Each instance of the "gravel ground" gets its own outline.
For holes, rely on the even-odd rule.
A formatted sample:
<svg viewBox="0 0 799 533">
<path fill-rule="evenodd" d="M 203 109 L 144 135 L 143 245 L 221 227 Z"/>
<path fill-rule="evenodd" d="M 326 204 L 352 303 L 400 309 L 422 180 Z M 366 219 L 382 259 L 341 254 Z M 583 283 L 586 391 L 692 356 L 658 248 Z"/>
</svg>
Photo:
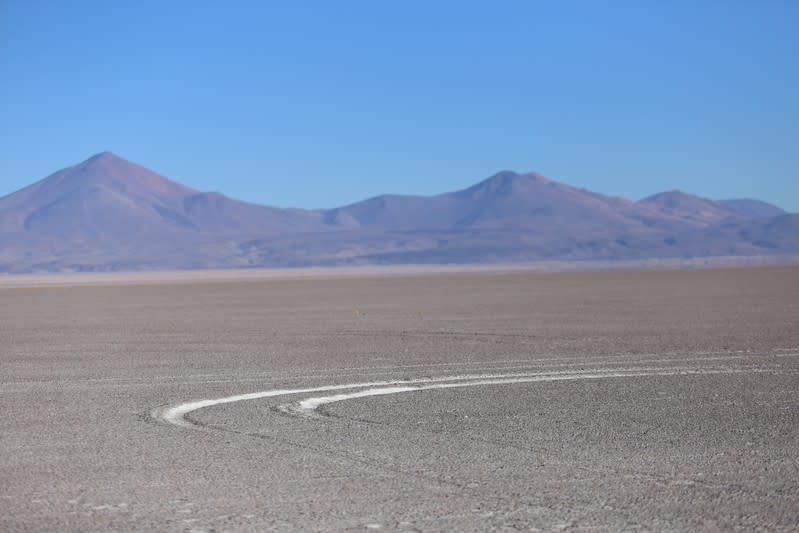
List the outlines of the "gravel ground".
<svg viewBox="0 0 799 533">
<path fill-rule="evenodd" d="M 134 285 L 13 287 L 0 290 L 0 531 L 266 531 L 270 530 L 531 531 L 799 531 L 799 267 L 772 267 L 745 269 L 569 273 L 483 273 L 331 279 L 214 280 Z M 158 413 L 182 402 L 263 391 L 397 380 L 415 387 L 427 380 L 454 383 L 474 375 L 526 376 L 534 381 L 419 390 L 327 403 L 311 413 L 292 412 L 284 406 L 330 392 L 283 395 L 211 406 L 188 414 L 184 427 L 165 422 Z"/>
</svg>

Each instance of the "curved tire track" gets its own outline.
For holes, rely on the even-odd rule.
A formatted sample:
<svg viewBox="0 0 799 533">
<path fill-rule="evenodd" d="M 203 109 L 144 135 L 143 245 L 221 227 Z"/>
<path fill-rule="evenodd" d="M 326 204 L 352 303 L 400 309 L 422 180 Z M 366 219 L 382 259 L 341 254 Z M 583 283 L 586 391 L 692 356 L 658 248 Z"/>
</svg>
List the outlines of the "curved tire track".
<svg viewBox="0 0 799 533">
<path fill-rule="evenodd" d="M 211 399 L 194 400 L 177 404 L 157 407 L 151 411 L 152 418 L 175 426 L 198 429 L 206 428 L 186 416 L 191 413 L 207 407 L 260 399 L 305 394 L 313 394 L 301 400 L 280 404 L 277 409 L 285 413 L 301 416 L 314 416 L 319 414 L 318 409 L 326 404 L 373 396 L 427 391 L 442 389 L 544 382 L 666 376 L 711 375 L 758 373 L 773 373 L 781 369 L 772 367 L 737 367 L 729 368 L 688 366 L 669 367 L 641 366 L 600 370 L 577 370 L 545 371 L 491 374 L 468 374 L 410 379 L 388 380 L 287 389 L 275 389 Z M 319 396 L 314 394 L 341 391 L 336 394 Z"/>
</svg>

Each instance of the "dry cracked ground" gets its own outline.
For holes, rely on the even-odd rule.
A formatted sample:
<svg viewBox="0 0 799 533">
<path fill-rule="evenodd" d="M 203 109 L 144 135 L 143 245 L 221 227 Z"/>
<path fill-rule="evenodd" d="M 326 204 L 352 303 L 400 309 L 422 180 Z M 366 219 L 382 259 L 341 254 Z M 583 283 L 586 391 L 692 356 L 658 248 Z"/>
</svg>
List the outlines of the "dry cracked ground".
<svg viewBox="0 0 799 533">
<path fill-rule="evenodd" d="M 0 288 L 0 531 L 493 531 L 795 531 L 799 529 L 799 267 L 625 272 L 410 275 L 338 279 L 190 281 Z M 172 416 L 164 415 L 188 401 L 226 399 Z"/>
</svg>

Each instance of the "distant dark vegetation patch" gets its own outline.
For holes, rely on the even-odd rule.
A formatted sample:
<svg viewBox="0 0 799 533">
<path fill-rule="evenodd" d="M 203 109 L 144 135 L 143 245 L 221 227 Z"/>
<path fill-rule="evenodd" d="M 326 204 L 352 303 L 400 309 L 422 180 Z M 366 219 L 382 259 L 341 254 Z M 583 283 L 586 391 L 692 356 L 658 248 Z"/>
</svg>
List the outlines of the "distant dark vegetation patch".
<svg viewBox="0 0 799 533">
<path fill-rule="evenodd" d="M 757 240 L 752 243 L 755 246 L 763 248 L 775 249 L 779 247 L 778 245 L 772 242 L 768 241 L 761 240 Z"/>
<path fill-rule="evenodd" d="M 666 237 L 668 238 L 663 239 L 663 243 L 669 246 L 673 246 L 677 244 L 677 240 L 675 238 L 671 237 Z"/>
<path fill-rule="evenodd" d="M 154 208 L 162 218 L 176 223 L 184 227 L 192 229 L 197 229 L 195 224 L 191 220 L 190 218 L 183 214 L 162 206 L 155 205 Z"/>
<path fill-rule="evenodd" d="M 643 224 L 648 227 L 652 227 L 656 226 L 657 222 L 651 218 L 647 217 L 635 217 Z"/>
<path fill-rule="evenodd" d="M 97 265 L 98 264 L 72 264 L 64 265 L 64 269 L 73 272 L 112 272 L 126 269 L 123 265 L 114 263 Z"/>
</svg>

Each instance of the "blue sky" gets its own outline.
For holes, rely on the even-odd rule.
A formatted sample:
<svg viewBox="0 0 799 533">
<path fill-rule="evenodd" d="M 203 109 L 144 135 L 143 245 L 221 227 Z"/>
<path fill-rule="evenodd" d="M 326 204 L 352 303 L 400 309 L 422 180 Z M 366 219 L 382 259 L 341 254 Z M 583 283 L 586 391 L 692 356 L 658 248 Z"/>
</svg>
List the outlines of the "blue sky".
<svg viewBox="0 0 799 533">
<path fill-rule="evenodd" d="M 150 1 L 122 2 L 0 0 L 0 196 L 106 149 L 200 190 L 218 190 L 237 198 L 279 206 L 332 207 L 386 192 L 432 194 L 466 187 L 502 169 L 538 171 L 557 181 L 634 199 L 674 187 L 711 198 L 756 197 L 799 212 L 799 2 L 792 0 L 471 1 L 348 1 L 258 2 Z"/>
</svg>

